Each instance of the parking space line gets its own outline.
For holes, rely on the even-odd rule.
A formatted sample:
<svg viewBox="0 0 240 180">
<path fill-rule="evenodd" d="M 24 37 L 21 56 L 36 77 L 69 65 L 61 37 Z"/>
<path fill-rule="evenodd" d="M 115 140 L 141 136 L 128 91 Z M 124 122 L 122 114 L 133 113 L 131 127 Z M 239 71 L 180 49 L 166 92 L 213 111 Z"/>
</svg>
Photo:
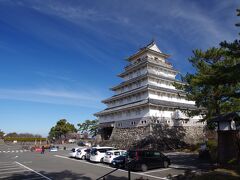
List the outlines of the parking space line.
<svg viewBox="0 0 240 180">
<path fill-rule="evenodd" d="M 53 180 L 44 175 L 26 166 L 16 161 L 14 162 L 21 166 L 29 170 L 30 171 L 31 171 L 39 175 L 40 176 L 41 176 L 46 179 L 49 180 Z"/>
<path fill-rule="evenodd" d="M 94 166 L 105 167 L 103 168 L 113 169 L 111 170 L 116 169 L 114 168 L 100 164 L 95 164 L 90 162 L 78 160 L 76 159 L 70 159 L 69 157 L 65 156 L 57 155 L 53 155 L 56 157 L 58 157 L 74 161 L 82 163 L 89 164 Z M 131 170 L 131 174 L 134 174 L 144 176 L 153 178 L 158 179 L 165 180 L 168 178 L 164 177 L 160 177 L 147 174 L 143 173 L 132 172 Z M 127 173 L 128 172 L 127 170 L 119 169 L 117 170 L 123 172 Z"/>
<path fill-rule="evenodd" d="M 14 164 L 1 164 L 0 166 L 0 170 L 1 168 L 12 167 L 18 167 Z"/>
<path fill-rule="evenodd" d="M 20 170 L 24 168 L 21 167 L 9 167 L 5 168 L 0 168 L 0 172 L 8 170 L 12 171 L 10 170 L 16 170 L 16 169 Z"/>
<path fill-rule="evenodd" d="M 24 170 L 10 171 L 4 172 L 0 172 L 0 175 L 4 174 L 15 173 L 20 172 L 24 172 L 28 171 L 24 169 Z"/>
<path fill-rule="evenodd" d="M 170 165 L 172 166 L 168 166 L 175 169 L 191 169 L 192 170 L 197 169 L 197 168 L 193 166 L 181 165 Z"/>
<path fill-rule="evenodd" d="M 0 166 L 2 164 L 12 164 L 14 162 L 10 161 L 6 161 L 8 162 L 0 162 Z"/>
<path fill-rule="evenodd" d="M 162 169 L 153 170 L 149 171 L 143 173 L 148 173 L 159 172 L 169 170 L 173 168 L 165 168 L 163 169 Z"/>
</svg>

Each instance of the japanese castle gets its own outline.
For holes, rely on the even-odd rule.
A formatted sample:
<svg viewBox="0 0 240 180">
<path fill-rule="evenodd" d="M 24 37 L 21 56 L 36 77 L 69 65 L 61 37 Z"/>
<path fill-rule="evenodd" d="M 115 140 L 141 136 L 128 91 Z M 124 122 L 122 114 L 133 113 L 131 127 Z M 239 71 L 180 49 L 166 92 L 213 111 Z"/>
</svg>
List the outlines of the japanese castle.
<svg viewBox="0 0 240 180">
<path fill-rule="evenodd" d="M 152 42 L 138 51 L 127 59 L 128 64 L 125 68 L 124 72 L 120 73 L 118 76 L 122 78 L 123 82 L 111 88 L 115 95 L 102 101 L 107 107 L 106 109 L 95 114 L 98 118 L 100 125 L 104 128 L 130 128 L 144 126 L 148 125 L 150 117 L 157 117 L 156 123 L 165 123 L 171 126 L 204 126 L 203 122 L 198 122 L 201 117 L 195 117 L 189 118 L 180 110 L 193 110 L 197 108 L 193 101 L 187 101 L 185 98 L 186 96 L 184 92 L 176 89 L 173 85 L 173 82 L 182 83 L 175 78 L 178 73 L 167 60 L 169 56 L 161 51 L 156 44 L 154 40 Z"/>
</svg>

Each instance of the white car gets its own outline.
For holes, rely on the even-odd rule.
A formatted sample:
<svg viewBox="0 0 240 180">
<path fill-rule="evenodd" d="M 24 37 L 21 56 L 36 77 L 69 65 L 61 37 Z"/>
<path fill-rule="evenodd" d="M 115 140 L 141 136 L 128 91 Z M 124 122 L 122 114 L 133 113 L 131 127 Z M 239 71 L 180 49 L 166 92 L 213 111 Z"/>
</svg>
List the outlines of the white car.
<svg viewBox="0 0 240 180">
<path fill-rule="evenodd" d="M 91 150 L 90 157 L 90 161 L 95 162 L 103 162 L 103 158 L 104 158 L 106 152 L 111 150 L 115 150 L 115 148 L 113 147 L 93 147 Z"/>
<path fill-rule="evenodd" d="M 51 148 L 50 146 L 49 152 L 57 152 L 58 150 L 58 148 L 54 146 L 52 146 Z"/>
<path fill-rule="evenodd" d="M 105 154 L 103 161 L 103 162 L 108 163 L 112 163 L 112 160 L 117 157 L 126 153 L 126 150 L 110 150 L 112 151 L 107 151 Z"/>
<path fill-rule="evenodd" d="M 88 150 L 88 148 L 81 148 L 83 149 L 78 149 L 75 157 L 79 159 L 85 160 L 86 158 L 86 154 Z"/>
<path fill-rule="evenodd" d="M 69 153 L 69 156 L 72 157 L 76 157 L 77 151 L 77 150 L 81 148 L 79 147 L 75 147 L 77 148 L 72 148 L 71 153 Z"/>
</svg>

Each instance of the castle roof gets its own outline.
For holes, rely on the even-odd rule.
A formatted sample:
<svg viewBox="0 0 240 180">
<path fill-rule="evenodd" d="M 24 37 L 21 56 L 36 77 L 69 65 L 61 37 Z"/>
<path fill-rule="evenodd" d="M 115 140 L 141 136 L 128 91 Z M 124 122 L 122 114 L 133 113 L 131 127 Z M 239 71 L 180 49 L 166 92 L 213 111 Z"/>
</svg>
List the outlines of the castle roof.
<svg viewBox="0 0 240 180">
<path fill-rule="evenodd" d="M 143 47 L 139 49 L 140 50 L 136 52 L 136 53 L 126 59 L 130 61 L 135 57 L 142 54 L 143 53 L 147 51 L 149 51 L 153 53 L 158 54 L 158 55 L 163 57 L 166 58 L 170 57 L 170 55 L 163 53 L 162 52 L 158 47 L 155 41 L 154 40 L 150 42 L 150 43 Z"/>
</svg>

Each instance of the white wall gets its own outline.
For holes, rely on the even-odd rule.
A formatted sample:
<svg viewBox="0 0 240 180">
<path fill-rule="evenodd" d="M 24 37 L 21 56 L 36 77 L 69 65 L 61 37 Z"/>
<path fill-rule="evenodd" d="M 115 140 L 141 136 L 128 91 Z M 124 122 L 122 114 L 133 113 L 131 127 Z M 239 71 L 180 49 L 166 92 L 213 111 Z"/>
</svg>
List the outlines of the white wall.
<svg viewBox="0 0 240 180">
<path fill-rule="evenodd" d="M 143 68 L 137 69 L 137 70 L 130 73 L 125 76 L 124 77 L 125 82 L 127 80 L 131 80 L 129 79 L 135 78 L 142 75 L 147 73 L 147 68 L 145 67 L 141 67 Z"/>
<path fill-rule="evenodd" d="M 164 76 L 167 77 L 174 79 L 175 79 L 176 75 L 176 73 L 172 71 L 164 69 L 165 68 L 158 67 L 156 66 L 152 67 L 154 66 L 149 66 L 148 68 L 148 72 L 158 75 Z"/>
<path fill-rule="evenodd" d="M 146 90 L 145 92 L 142 92 L 131 95 L 117 99 L 118 100 L 114 100 L 109 103 L 106 103 L 106 104 L 109 108 L 112 107 L 118 106 L 134 102 L 141 100 L 146 99 L 148 98 L 148 94 Z"/>
<path fill-rule="evenodd" d="M 154 78 L 149 78 L 149 84 L 150 84 L 161 87 L 172 89 L 176 89 L 172 84 L 172 82 L 167 80 L 163 80 Z"/>
<path fill-rule="evenodd" d="M 144 80 L 140 80 L 136 82 L 126 85 L 123 87 L 122 87 L 115 91 L 117 93 L 115 94 L 120 94 L 126 92 L 140 87 L 143 86 L 147 85 L 147 81 L 145 78 Z"/>
<path fill-rule="evenodd" d="M 195 104 L 195 102 L 193 101 L 187 101 L 185 98 L 181 97 L 180 97 L 176 94 L 164 92 L 150 91 L 149 92 L 149 98 L 160 100 L 170 101 L 172 102 L 176 102 L 190 104 Z"/>
<path fill-rule="evenodd" d="M 149 116 L 149 112 L 147 107 L 139 107 L 141 108 L 136 108 L 127 110 L 123 110 L 123 111 L 110 114 L 102 116 L 99 117 L 99 121 L 102 123 L 103 122 L 120 121 L 121 120 L 132 119 L 145 117 Z"/>
</svg>

